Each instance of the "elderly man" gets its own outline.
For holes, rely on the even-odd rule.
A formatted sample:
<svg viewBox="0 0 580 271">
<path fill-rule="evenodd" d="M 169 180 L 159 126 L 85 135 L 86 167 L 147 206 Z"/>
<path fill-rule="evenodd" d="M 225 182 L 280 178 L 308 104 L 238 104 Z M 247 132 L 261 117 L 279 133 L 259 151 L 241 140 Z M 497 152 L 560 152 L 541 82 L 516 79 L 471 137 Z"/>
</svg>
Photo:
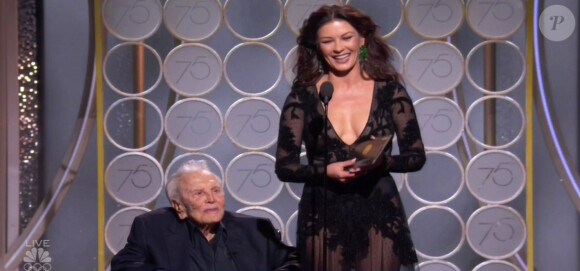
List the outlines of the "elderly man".
<svg viewBox="0 0 580 271">
<path fill-rule="evenodd" d="M 280 241 L 277 233 L 269 220 L 225 211 L 224 191 L 217 177 L 207 169 L 206 161 L 190 161 L 183 164 L 167 183 L 166 192 L 173 208 L 168 207 L 155 210 L 135 218 L 125 247 L 114 256 L 111 263 L 112 271 L 131 270 L 139 271 L 152 270 L 250 270 L 254 271 L 275 270 L 299 270 L 294 248 L 287 246 Z"/>
</svg>

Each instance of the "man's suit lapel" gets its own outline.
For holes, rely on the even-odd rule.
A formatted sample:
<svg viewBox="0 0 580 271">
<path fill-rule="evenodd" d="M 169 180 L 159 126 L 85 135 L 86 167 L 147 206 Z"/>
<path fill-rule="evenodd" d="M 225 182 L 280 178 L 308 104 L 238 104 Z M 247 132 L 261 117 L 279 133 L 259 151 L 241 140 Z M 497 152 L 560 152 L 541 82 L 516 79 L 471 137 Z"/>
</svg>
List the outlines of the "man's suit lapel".
<svg viewBox="0 0 580 271">
<path fill-rule="evenodd" d="M 231 256 L 239 271 L 240 270 L 262 270 L 257 263 L 262 261 L 265 259 L 255 259 L 256 254 L 249 253 L 253 251 L 249 249 L 250 245 L 247 241 L 254 237 L 251 233 L 241 230 L 240 223 L 244 223 L 241 221 L 236 221 L 237 225 L 231 225 L 233 218 L 227 211 L 222 221 L 223 224 L 226 229 L 227 233 L 226 245 Z"/>
<path fill-rule="evenodd" d="M 171 270 L 188 270 L 193 268 L 189 266 L 189 259 L 191 259 L 195 266 L 195 270 L 209 270 L 209 267 L 205 266 L 200 253 L 195 253 L 196 249 L 198 251 L 200 250 L 192 244 L 189 239 L 189 233 L 187 227 L 184 222 L 180 221 L 179 223 L 175 223 L 170 227 L 169 232 L 165 239 L 166 248 L 172 248 L 170 249 L 166 249 L 167 254 L 167 258 L 171 267 Z"/>
<path fill-rule="evenodd" d="M 233 260 L 239 270 L 244 270 L 248 267 L 245 262 L 247 257 L 244 257 L 244 249 L 248 247 L 245 243 L 244 237 L 240 236 L 240 232 L 233 229 L 228 229 L 227 232 L 228 235 L 225 243 L 229 253 Z M 229 227 L 232 228 L 234 227 Z"/>
</svg>

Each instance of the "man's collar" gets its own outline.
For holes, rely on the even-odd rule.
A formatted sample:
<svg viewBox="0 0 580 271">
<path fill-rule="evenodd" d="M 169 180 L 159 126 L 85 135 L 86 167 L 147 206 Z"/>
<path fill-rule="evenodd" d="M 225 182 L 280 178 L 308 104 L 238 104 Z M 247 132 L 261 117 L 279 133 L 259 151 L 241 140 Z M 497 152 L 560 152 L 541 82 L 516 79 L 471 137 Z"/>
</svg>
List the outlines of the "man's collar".
<svg viewBox="0 0 580 271">
<path fill-rule="evenodd" d="M 223 234 L 223 237 L 226 238 L 227 236 L 227 230 L 222 220 L 216 226 L 216 232 L 215 230 L 216 235 L 220 232 L 224 233 Z M 197 230 L 197 231 L 201 233 L 201 231 L 198 226 L 194 223 L 192 219 L 187 219 L 185 220 L 187 224 L 187 225 L 191 227 L 191 229 Z"/>
</svg>

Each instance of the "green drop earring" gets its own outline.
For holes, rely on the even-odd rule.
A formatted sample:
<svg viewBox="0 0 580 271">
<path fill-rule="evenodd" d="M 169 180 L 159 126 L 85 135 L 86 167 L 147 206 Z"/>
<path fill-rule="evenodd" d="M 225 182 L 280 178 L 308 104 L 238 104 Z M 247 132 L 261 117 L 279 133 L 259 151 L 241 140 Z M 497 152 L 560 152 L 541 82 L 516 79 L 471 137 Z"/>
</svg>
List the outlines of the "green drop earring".
<svg viewBox="0 0 580 271">
<path fill-rule="evenodd" d="M 360 47 L 359 54 L 359 60 L 363 62 L 367 61 L 368 57 L 368 51 L 366 46 L 364 45 Z"/>
</svg>

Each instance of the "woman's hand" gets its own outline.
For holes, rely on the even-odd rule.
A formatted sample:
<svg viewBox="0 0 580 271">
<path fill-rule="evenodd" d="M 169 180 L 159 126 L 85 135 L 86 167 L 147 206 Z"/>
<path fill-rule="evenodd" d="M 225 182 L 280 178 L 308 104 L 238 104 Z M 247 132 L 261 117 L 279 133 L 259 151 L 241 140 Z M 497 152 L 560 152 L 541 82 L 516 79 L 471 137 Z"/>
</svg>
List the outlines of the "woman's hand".
<svg viewBox="0 0 580 271">
<path fill-rule="evenodd" d="M 332 163 L 327 166 L 327 177 L 337 180 L 342 183 L 346 183 L 351 180 L 359 176 L 360 176 L 361 170 L 360 168 L 353 168 L 353 167 L 357 159 L 353 159 L 345 161 L 337 162 Z"/>
<path fill-rule="evenodd" d="M 341 183 L 346 183 L 354 179 L 366 174 L 370 170 L 372 170 L 382 165 L 385 158 L 381 155 L 375 162 L 374 164 L 362 167 L 354 167 L 356 163 L 356 159 L 353 159 L 345 161 L 332 163 L 327 166 L 327 177 L 337 180 Z M 390 156 L 385 160 L 389 161 Z"/>
</svg>

